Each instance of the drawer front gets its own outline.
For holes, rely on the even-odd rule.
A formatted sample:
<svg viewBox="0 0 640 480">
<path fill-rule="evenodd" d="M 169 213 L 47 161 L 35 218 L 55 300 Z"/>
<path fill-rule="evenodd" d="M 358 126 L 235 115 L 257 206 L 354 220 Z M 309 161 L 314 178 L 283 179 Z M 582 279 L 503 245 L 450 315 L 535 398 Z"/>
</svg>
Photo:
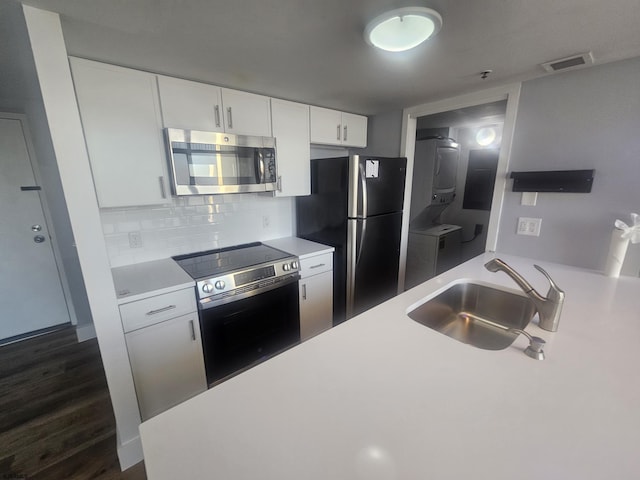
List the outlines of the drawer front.
<svg viewBox="0 0 640 480">
<path fill-rule="evenodd" d="M 300 273 L 302 278 L 318 274 L 324 272 L 333 270 L 333 253 L 331 252 L 306 258 L 300 260 Z"/>
<path fill-rule="evenodd" d="M 197 309 L 194 288 L 188 288 L 165 294 L 155 296 L 129 303 L 120 305 L 120 312 L 124 331 L 128 332 L 196 311 Z"/>
</svg>

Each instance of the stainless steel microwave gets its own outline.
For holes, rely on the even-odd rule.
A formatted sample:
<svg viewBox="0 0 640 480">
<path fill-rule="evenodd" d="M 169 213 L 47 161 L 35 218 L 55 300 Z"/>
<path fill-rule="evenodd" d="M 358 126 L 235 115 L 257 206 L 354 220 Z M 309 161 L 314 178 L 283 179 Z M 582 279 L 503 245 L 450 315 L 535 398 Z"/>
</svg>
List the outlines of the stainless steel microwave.
<svg viewBox="0 0 640 480">
<path fill-rule="evenodd" d="M 270 137 L 246 136 L 212 132 L 167 128 L 165 130 L 172 180 L 172 190 L 175 195 L 192 195 L 261 192 L 277 190 L 277 173 L 275 139 Z"/>
</svg>

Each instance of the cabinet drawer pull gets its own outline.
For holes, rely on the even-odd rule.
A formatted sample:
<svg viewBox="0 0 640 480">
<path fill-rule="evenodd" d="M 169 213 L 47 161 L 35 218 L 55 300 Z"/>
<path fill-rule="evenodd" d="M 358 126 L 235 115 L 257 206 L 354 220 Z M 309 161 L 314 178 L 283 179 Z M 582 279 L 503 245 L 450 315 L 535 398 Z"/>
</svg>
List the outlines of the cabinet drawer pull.
<svg viewBox="0 0 640 480">
<path fill-rule="evenodd" d="M 309 269 L 313 269 L 325 266 L 327 264 L 323 263 L 319 263 L 321 264 L 314 265 L 309 267 Z"/>
<path fill-rule="evenodd" d="M 228 128 L 233 128 L 232 113 L 232 109 L 233 108 L 229 107 L 227 109 Z"/>
<path fill-rule="evenodd" d="M 191 337 L 194 342 L 196 340 L 196 336 L 194 322 L 193 320 L 190 320 Z"/>
<path fill-rule="evenodd" d="M 216 127 L 220 127 L 221 126 L 220 119 L 220 110 L 219 105 L 215 105 L 214 111 L 215 117 L 215 125 Z"/>
<path fill-rule="evenodd" d="M 341 139 L 341 126 L 339 125 L 337 125 L 337 140 L 340 141 Z"/>
<path fill-rule="evenodd" d="M 170 305 L 156 310 L 152 310 L 147 312 L 146 315 L 149 316 L 168 311 L 176 308 L 176 305 Z"/>
<path fill-rule="evenodd" d="M 302 287 L 303 292 L 302 293 L 303 300 L 306 300 L 307 298 L 306 284 L 303 284 Z"/>
</svg>

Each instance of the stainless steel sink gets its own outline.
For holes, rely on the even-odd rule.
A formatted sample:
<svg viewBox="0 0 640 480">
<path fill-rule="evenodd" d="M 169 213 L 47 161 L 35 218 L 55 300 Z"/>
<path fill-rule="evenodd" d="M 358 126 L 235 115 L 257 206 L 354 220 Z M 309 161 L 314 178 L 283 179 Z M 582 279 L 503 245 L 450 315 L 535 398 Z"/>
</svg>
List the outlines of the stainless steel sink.
<svg viewBox="0 0 640 480">
<path fill-rule="evenodd" d="M 490 350 L 501 350 L 512 344 L 519 334 L 511 329 L 523 330 L 535 315 L 536 309 L 533 302 L 524 295 L 477 283 L 464 282 L 455 284 L 435 297 L 425 302 L 409 312 L 408 316 L 421 324 L 461 342 L 480 348 Z"/>
</svg>

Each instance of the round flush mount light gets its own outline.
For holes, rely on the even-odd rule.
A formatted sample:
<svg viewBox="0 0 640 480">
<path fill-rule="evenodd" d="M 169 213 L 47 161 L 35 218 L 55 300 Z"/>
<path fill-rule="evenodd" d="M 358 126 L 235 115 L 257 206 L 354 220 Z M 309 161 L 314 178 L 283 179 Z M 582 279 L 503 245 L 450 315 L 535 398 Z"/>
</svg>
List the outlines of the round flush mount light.
<svg viewBox="0 0 640 480">
<path fill-rule="evenodd" d="M 492 145 L 497 142 L 498 138 L 498 132 L 495 126 L 488 127 L 483 127 L 478 130 L 476 134 L 476 141 L 478 145 L 486 147 Z"/>
<path fill-rule="evenodd" d="M 434 10 L 424 7 L 405 7 L 389 11 L 375 18 L 366 26 L 364 34 L 366 40 L 369 44 L 386 51 L 397 52 L 408 50 L 417 46 L 436 34 L 442 26 L 442 18 L 439 13 Z"/>
</svg>

